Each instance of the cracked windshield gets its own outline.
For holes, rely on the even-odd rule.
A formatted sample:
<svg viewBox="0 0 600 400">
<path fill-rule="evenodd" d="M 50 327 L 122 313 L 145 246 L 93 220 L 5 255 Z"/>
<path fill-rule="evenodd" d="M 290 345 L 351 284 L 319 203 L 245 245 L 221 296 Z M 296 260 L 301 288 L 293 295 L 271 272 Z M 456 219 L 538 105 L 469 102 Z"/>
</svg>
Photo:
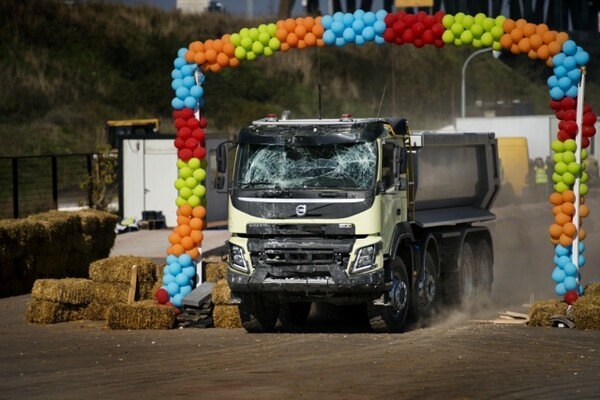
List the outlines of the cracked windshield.
<svg viewBox="0 0 600 400">
<path fill-rule="evenodd" d="M 242 147 L 241 156 L 241 169 L 238 175 L 238 187 L 243 188 L 278 188 L 287 189 L 308 188 L 351 189 L 365 190 L 372 186 L 375 178 L 376 167 L 376 148 L 375 143 L 346 143 L 342 144 L 323 144 L 307 146 L 287 145 L 261 145 L 247 144 Z"/>
</svg>

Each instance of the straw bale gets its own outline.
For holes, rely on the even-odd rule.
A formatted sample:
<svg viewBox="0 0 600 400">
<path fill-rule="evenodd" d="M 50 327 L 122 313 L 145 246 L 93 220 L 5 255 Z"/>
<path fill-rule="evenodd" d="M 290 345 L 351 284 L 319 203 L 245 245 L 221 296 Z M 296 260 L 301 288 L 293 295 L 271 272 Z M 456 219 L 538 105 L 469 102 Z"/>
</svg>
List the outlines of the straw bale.
<svg viewBox="0 0 600 400">
<path fill-rule="evenodd" d="M 549 318 L 554 315 L 565 315 L 567 309 L 567 305 L 563 300 L 553 299 L 535 303 L 530 307 L 529 314 L 530 319 L 528 323 L 529 326 L 551 326 L 552 324 Z"/>
<path fill-rule="evenodd" d="M 77 305 L 84 305 L 90 303 L 93 295 L 92 290 L 93 281 L 79 278 L 67 278 L 65 279 L 39 279 L 35 281 L 32 291 L 32 298 L 38 300 L 44 300 L 53 302 Z"/>
<path fill-rule="evenodd" d="M 600 298 L 600 282 L 594 282 L 587 285 L 584 290 L 584 295 L 582 296 L 588 296 L 593 297 Z"/>
<path fill-rule="evenodd" d="M 232 329 L 237 328 L 241 328 L 242 325 L 237 305 L 215 305 L 213 312 L 213 321 L 214 327 L 221 328 Z"/>
<path fill-rule="evenodd" d="M 100 320 L 107 320 L 107 313 L 112 304 L 103 304 L 97 301 L 93 300 L 93 301 L 89 303 L 86 307 L 81 310 L 81 315 L 82 319 L 99 321 Z"/>
<path fill-rule="evenodd" d="M 231 291 L 225 279 L 222 279 L 217 282 L 213 288 L 211 292 L 212 302 L 218 305 L 229 305 L 231 300 Z"/>
<path fill-rule="evenodd" d="M 81 315 L 82 307 L 78 305 L 67 304 L 37 299 L 32 299 L 28 305 L 25 315 L 25 320 L 30 323 L 49 324 L 65 322 L 81 319 Z"/>
<path fill-rule="evenodd" d="M 133 330 L 144 329 L 172 329 L 175 325 L 176 317 L 171 307 L 159 305 L 150 300 L 137 302 L 132 305 L 120 304 L 116 304 L 109 308 L 107 315 L 107 326 L 111 329 L 129 329 Z"/>
<path fill-rule="evenodd" d="M 600 330 L 600 298 L 592 295 L 585 295 L 581 297 L 574 303 L 572 311 L 572 318 L 576 325 L 576 328 L 586 330 Z"/>
<path fill-rule="evenodd" d="M 227 275 L 227 262 L 216 262 L 214 263 L 207 263 L 205 269 L 205 275 L 206 281 L 211 282 L 218 282 L 219 280 L 226 279 Z"/>
<path fill-rule="evenodd" d="M 223 257 L 218 255 L 213 255 L 209 256 L 203 257 L 203 262 L 207 264 L 215 263 L 226 262 L 227 257 Z"/>
<path fill-rule="evenodd" d="M 138 282 L 156 282 L 161 275 L 161 271 L 157 265 L 149 258 L 136 256 L 114 256 L 92 262 L 89 267 L 89 275 L 91 279 L 97 282 L 120 282 L 130 284 L 132 267 L 137 264 L 137 278 Z"/>
<path fill-rule="evenodd" d="M 100 304 L 107 304 L 126 303 L 128 299 L 130 287 L 130 283 L 110 282 L 94 282 L 91 289 L 92 291 L 92 298 Z M 153 298 L 156 284 L 152 282 L 142 282 L 137 285 L 136 295 L 135 298 L 141 300 L 148 300 Z"/>
</svg>

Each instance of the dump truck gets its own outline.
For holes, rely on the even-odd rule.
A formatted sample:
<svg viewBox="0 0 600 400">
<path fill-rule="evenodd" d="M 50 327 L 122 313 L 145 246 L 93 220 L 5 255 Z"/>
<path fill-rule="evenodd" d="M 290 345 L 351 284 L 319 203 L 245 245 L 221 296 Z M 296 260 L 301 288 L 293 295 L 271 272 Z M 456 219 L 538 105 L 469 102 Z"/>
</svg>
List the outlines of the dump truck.
<svg viewBox="0 0 600 400">
<path fill-rule="evenodd" d="M 228 191 L 229 263 L 227 277 L 233 299 L 238 305 L 243 325 L 248 332 L 272 331 L 278 324 L 298 324 L 305 321 L 314 302 L 342 305 L 364 304 L 374 332 L 398 332 L 430 315 L 441 304 L 466 305 L 491 291 L 493 276 L 493 244 L 487 221 L 496 219 L 490 210 L 500 187 L 497 141 L 492 133 L 441 133 L 411 132 L 406 120 L 401 118 L 354 118 L 348 114 L 336 119 L 283 119 L 270 115 L 242 129 L 233 143 L 223 143 L 217 150 L 217 170 L 224 175 L 228 173 L 227 152 L 235 147 L 235 158 Z M 225 179 L 217 179 L 216 188 L 221 186 Z"/>
</svg>

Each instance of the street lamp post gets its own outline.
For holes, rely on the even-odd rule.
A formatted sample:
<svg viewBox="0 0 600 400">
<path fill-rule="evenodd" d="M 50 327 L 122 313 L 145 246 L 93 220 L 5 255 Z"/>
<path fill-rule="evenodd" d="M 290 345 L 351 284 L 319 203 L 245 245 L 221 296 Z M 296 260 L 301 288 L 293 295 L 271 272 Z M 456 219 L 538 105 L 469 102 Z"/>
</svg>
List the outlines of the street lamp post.
<svg viewBox="0 0 600 400">
<path fill-rule="evenodd" d="M 486 48 L 478 50 L 474 52 L 467 58 L 463 64 L 462 68 L 461 91 L 461 117 L 465 119 L 466 113 L 466 108 L 465 104 L 466 100 L 465 77 L 466 68 L 469 62 L 476 56 L 493 50 L 491 47 L 490 48 Z M 497 58 L 499 56 L 499 52 L 494 51 L 493 55 Z"/>
</svg>

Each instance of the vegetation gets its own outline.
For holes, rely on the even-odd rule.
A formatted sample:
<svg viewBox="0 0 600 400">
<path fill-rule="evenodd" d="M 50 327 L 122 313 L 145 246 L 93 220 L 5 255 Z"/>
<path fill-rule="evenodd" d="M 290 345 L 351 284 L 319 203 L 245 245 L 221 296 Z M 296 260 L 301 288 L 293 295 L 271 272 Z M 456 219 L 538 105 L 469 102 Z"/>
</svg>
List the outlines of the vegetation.
<svg viewBox="0 0 600 400">
<path fill-rule="evenodd" d="M 187 15 L 146 7 L 90 2 L 68 5 L 61 1 L 39 0 L 5 0 L 0 3 L 0 75 L 3 89 L 0 93 L 0 155 L 28 155 L 91 152 L 106 141 L 104 126 L 105 120 L 160 117 L 163 132 L 174 132 L 171 117 L 171 72 L 178 49 L 195 40 L 205 40 L 270 21 L 248 21 L 221 14 Z M 437 128 L 450 124 L 460 111 L 461 66 L 472 48 L 417 49 L 411 46 L 371 45 L 338 48 L 314 48 L 266 57 L 207 77 L 205 85 L 206 106 L 204 112 L 209 121 L 208 135 L 228 137 L 250 121 L 271 112 L 291 110 L 294 117 L 315 117 L 319 116 L 318 87 L 322 87 L 322 117 L 334 117 L 348 112 L 356 116 L 401 115 L 409 119 L 413 128 Z M 548 92 L 544 81 L 551 72 L 545 65 L 509 56 L 502 63 L 488 56 L 478 56 L 468 66 L 467 103 L 521 100 L 534 104 L 535 113 L 548 113 Z M 592 86 L 587 92 L 599 94 Z"/>
</svg>

